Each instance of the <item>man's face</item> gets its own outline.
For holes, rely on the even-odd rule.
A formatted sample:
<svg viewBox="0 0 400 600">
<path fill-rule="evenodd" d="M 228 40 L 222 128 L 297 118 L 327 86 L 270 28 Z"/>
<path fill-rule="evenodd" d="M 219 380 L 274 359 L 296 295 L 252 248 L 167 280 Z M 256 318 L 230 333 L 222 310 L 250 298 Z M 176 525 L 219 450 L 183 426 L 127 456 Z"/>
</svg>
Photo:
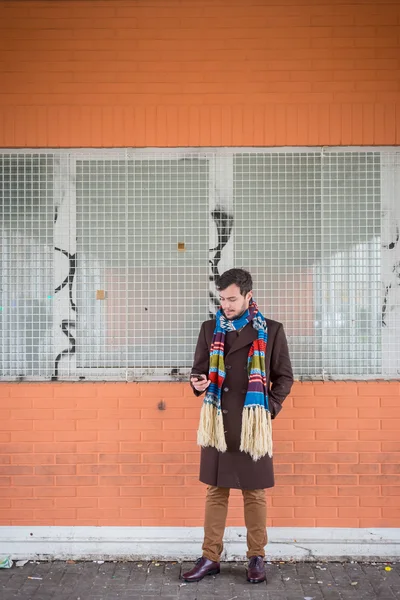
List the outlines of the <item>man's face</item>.
<svg viewBox="0 0 400 600">
<path fill-rule="evenodd" d="M 235 284 L 232 284 L 225 289 L 219 291 L 219 295 L 222 309 L 226 317 L 231 320 L 235 319 L 245 312 L 248 308 L 252 295 L 251 291 L 246 294 L 246 296 L 241 295 L 239 287 Z"/>
</svg>

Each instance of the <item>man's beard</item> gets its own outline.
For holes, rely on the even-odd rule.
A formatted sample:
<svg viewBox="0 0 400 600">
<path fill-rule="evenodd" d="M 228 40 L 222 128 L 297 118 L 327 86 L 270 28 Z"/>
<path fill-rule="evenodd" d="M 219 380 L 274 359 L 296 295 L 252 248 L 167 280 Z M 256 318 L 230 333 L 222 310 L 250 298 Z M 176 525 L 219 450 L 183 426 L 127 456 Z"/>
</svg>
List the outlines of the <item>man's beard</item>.
<svg viewBox="0 0 400 600">
<path fill-rule="evenodd" d="M 229 317 L 225 315 L 225 317 L 229 320 L 234 320 L 239 318 L 243 316 L 243 315 L 248 309 L 246 306 L 240 313 L 236 314 L 233 315 Z"/>
</svg>

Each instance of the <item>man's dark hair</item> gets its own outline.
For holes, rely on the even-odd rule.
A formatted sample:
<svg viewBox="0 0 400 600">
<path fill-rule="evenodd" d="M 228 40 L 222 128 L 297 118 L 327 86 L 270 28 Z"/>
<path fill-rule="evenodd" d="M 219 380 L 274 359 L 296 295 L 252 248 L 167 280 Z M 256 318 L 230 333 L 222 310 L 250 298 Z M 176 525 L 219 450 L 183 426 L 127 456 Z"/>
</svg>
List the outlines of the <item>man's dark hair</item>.
<svg viewBox="0 0 400 600">
<path fill-rule="evenodd" d="M 232 284 L 236 284 L 240 289 L 240 293 L 244 296 L 252 290 L 253 285 L 252 278 L 249 272 L 243 269 L 233 268 L 225 272 L 217 278 L 216 283 L 216 287 L 218 291 L 224 290 Z"/>
</svg>

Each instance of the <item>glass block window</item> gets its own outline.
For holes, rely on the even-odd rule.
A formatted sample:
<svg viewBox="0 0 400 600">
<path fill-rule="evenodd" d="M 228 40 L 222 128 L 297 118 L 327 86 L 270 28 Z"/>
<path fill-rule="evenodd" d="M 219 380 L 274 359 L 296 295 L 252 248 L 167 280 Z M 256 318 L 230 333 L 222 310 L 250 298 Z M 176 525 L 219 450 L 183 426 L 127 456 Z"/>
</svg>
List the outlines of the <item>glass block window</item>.
<svg viewBox="0 0 400 600">
<path fill-rule="evenodd" d="M 0 351 L 0 378 L 4 380 L 181 380 L 188 376 L 201 323 L 216 312 L 215 276 L 234 266 L 249 269 L 254 278 L 254 295 L 264 314 L 285 324 L 295 375 L 298 379 L 398 379 L 400 370 L 400 152 L 395 148 L 287 148 L 215 149 L 147 149 L 0 151 Z"/>
</svg>

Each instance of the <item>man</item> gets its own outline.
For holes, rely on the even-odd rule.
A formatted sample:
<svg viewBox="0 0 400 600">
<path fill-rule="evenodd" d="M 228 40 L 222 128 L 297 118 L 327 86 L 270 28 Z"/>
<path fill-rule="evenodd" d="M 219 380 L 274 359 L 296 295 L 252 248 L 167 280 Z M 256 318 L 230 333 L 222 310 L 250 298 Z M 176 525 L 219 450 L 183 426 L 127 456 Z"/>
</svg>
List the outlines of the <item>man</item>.
<svg viewBox="0 0 400 600">
<path fill-rule="evenodd" d="M 215 319 L 203 323 L 199 334 L 190 381 L 196 397 L 206 392 L 201 410 L 198 441 L 201 446 L 200 481 L 208 485 L 205 512 L 203 552 L 192 570 L 181 576 L 187 582 L 200 581 L 205 576 L 219 573 L 230 488 L 241 489 L 244 501 L 244 515 L 247 532 L 248 581 L 254 583 L 265 582 L 264 548 L 267 542 L 265 489 L 274 486 L 271 419 L 275 418 L 281 409 L 283 401 L 290 391 L 293 381 L 293 377 L 286 339 L 282 324 L 263 317 L 252 297 L 252 279 L 250 273 L 242 269 L 230 269 L 217 279 L 216 286 L 219 292 L 221 305 Z"/>
</svg>

